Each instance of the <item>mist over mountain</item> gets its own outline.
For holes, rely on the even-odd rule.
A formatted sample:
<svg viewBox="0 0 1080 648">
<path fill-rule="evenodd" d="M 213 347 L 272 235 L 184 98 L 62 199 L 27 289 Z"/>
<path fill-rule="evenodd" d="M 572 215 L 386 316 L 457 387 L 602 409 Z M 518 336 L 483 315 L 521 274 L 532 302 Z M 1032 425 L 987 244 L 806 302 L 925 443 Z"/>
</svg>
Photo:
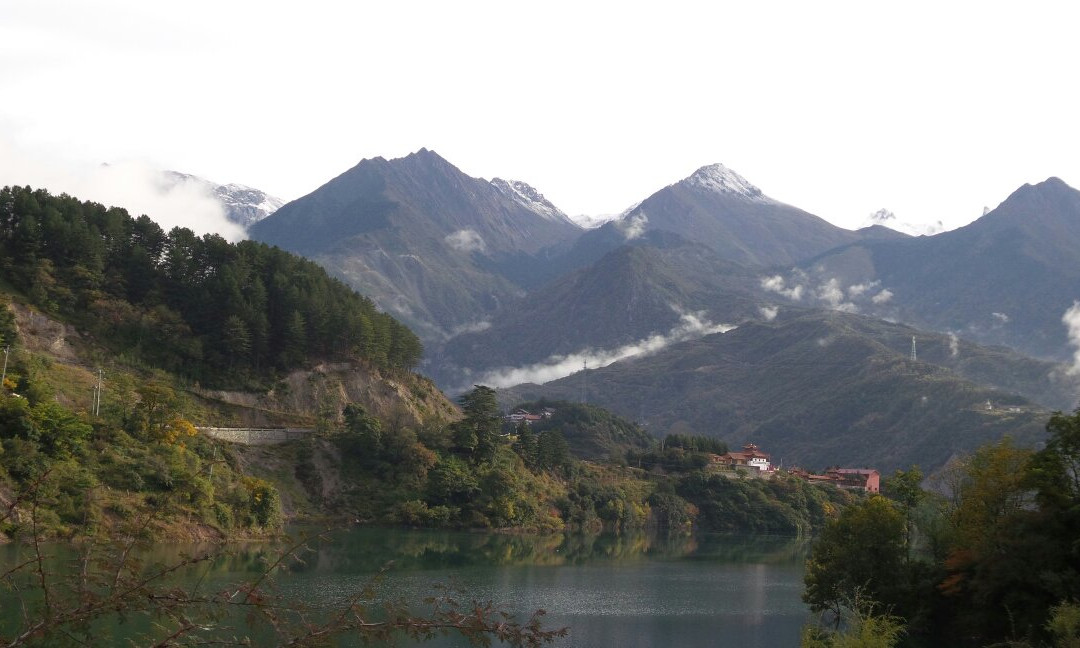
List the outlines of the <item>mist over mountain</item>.
<svg viewBox="0 0 1080 648">
<path fill-rule="evenodd" d="M 945 226 L 940 220 L 932 223 L 914 223 L 899 219 L 896 214 L 889 210 L 882 208 L 868 215 L 864 221 L 862 227 L 882 226 L 910 236 L 930 236 L 940 233 L 945 230 Z"/>
<path fill-rule="evenodd" d="M 869 240 L 832 250 L 783 275 L 787 287 L 802 286 L 805 296 L 828 294 L 834 303 L 850 304 L 849 288 L 870 286 L 888 298 L 856 305 L 858 312 L 905 321 L 921 327 L 951 332 L 984 343 L 1005 345 L 1039 356 L 1063 361 L 1071 355 L 1068 331 L 1061 318 L 1080 295 L 1080 193 L 1055 177 L 1038 184 L 1022 186 L 996 208 L 965 227 L 933 236 L 890 240 Z M 816 303 L 805 297 L 800 303 Z"/>
<path fill-rule="evenodd" d="M 203 188 L 206 193 L 215 196 L 220 203 L 228 220 L 246 229 L 271 214 L 285 204 L 284 200 L 272 196 L 261 190 L 235 183 L 221 185 L 197 176 L 173 171 L 163 171 L 162 175 L 166 184 L 172 186 L 178 184 L 189 183 Z"/>
<path fill-rule="evenodd" d="M 574 239 L 582 230 L 526 183 L 498 180 L 489 181 L 467 176 L 436 153 L 424 149 L 403 158 L 388 160 L 381 158 L 367 159 L 308 195 L 286 205 L 251 228 L 251 237 L 312 258 L 412 327 L 427 341 L 443 339 L 477 324 L 498 307 L 525 293 L 514 279 L 519 266 L 527 267 L 539 251 Z"/>
<path fill-rule="evenodd" d="M 989 350 L 944 336 L 841 312 L 807 311 L 780 316 L 771 322 L 748 322 L 731 331 L 677 344 L 650 356 L 630 359 L 543 385 L 521 385 L 501 393 L 506 403 L 544 398 L 579 400 L 584 391 L 588 401 L 647 424 L 654 435 L 691 432 L 718 437 L 734 446 L 751 440 L 785 462 L 813 468 L 856 463 L 889 470 L 917 463 L 932 471 L 957 454 L 1010 433 L 1021 444 L 1041 438 L 1047 407 L 1021 395 L 1039 393 L 1052 408 L 1069 403 L 1070 386 L 1054 382 L 1055 366 L 1001 350 Z M 911 336 L 917 337 L 921 360 L 910 361 Z"/>
<path fill-rule="evenodd" d="M 499 369 L 512 369 L 528 365 L 563 362 L 569 356 L 580 357 L 575 370 L 585 361 L 595 365 L 602 354 L 672 333 L 680 337 L 702 335 L 712 328 L 761 317 L 761 308 L 769 304 L 758 287 L 758 273 L 738 264 L 721 260 L 710 249 L 668 232 L 651 231 L 609 252 L 593 264 L 563 276 L 539 288 L 497 312 L 482 330 L 457 335 L 436 351 L 429 365 L 436 380 L 445 385 L 468 385 L 472 379 L 502 385 Z M 648 348 L 654 351 L 659 339 Z"/>
</svg>

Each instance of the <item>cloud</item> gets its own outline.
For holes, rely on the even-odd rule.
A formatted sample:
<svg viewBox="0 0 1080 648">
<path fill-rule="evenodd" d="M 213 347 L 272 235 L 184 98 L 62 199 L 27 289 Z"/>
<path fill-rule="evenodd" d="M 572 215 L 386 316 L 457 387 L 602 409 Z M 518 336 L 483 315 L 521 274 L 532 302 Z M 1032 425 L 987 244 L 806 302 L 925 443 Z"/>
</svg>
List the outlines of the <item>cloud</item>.
<svg viewBox="0 0 1080 648">
<path fill-rule="evenodd" d="M 765 306 L 759 308 L 759 312 L 763 318 L 767 321 L 774 321 L 778 314 L 778 307 L 773 306 L 769 307 L 763 307 Z"/>
<path fill-rule="evenodd" d="M 793 300 L 800 300 L 803 293 L 803 285 L 796 285 L 788 288 L 783 277 L 779 275 L 761 278 L 761 286 L 763 290 L 774 292 Z"/>
<path fill-rule="evenodd" d="M 831 278 L 824 284 L 818 287 L 816 294 L 817 298 L 827 303 L 834 308 L 844 301 L 844 292 L 840 287 L 837 279 Z"/>
<path fill-rule="evenodd" d="M 469 384 L 482 384 L 497 388 L 502 388 L 524 383 L 545 383 L 565 377 L 580 370 L 586 362 L 590 369 L 603 367 L 627 358 L 655 353 L 674 343 L 732 330 L 734 326 L 711 323 L 702 312 L 692 313 L 680 313 L 681 323 L 665 334 L 656 334 L 642 340 L 610 350 L 585 349 L 572 354 L 552 356 L 542 362 L 515 368 L 505 367 L 485 372 Z"/>
<path fill-rule="evenodd" d="M 482 320 L 480 321 L 463 324 L 451 330 L 450 337 L 456 336 L 460 334 L 483 332 L 491 327 L 491 322 L 486 320 Z"/>
<path fill-rule="evenodd" d="M 1068 374 L 1074 376 L 1080 375 L 1080 302 L 1074 301 L 1072 306 L 1066 310 L 1062 317 L 1062 322 L 1066 325 L 1069 344 L 1075 348 L 1072 364 L 1067 371 Z"/>
<path fill-rule="evenodd" d="M 949 341 L 949 345 L 950 353 L 951 357 L 957 357 L 959 353 L 959 343 L 958 338 L 955 333 L 949 332 L 948 335 Z"/>
<path fill-rule="evenodd" d="M 992 317 L 1000 323 L 1005 324 L 1011 320 L 1007 314 L 999 312 L 993 312 Z"/>
<path fill-rule="evenodd" d="M 482 238 L 476 231 L 469 229 L 463 229 L 450 234 L 445 237 L 445 242 L 453 248 L 460 251 L 468 253 L 473 252 L 482 252 L 486 250 L 486 244 Z"/>
<path fill-rule="evenodd" d="M 859 297 L 869 290 L 881 284 L 880 281 L 874 281 L 870 282 L 853 285 L 848 288 L 848 294 L 853 299 Z"/>
<path fill-rule="evenodd" d="M 645 231 L 648 221 L 647 216 L 643 213 L 638 213 L 623 221 L 620 221 L 617 226 L 628 241 L 640 237 Z"/>
<path fill-rule="evenodd" d="M 217 233 L 232 242 L 247 238 L 243 227 L 228 220 L 221 204 L 212 192 L 212 186 L 194 179 L 186 180 L 168 179 L 161 170 L 146 162 L 130 160 L 104 165 L 81 164 L 29 154 L 0 137 L 0 185 L 28 185 L 57 194 L 66 193 L 76 198 L 124 208 L 134 217 L 145 214 L 167 231 L 175 227 L 186 227 L 198 234 Z"/>
<path fill-rule="evenodd" d="M 883 289 L 878 293 L 871 298 L 871 301 L 875 304 L 882 305 L 892 300 L 893 294 L 889 289 Z"/>
<path fill-rule="evenodd" d="M 840 286 L 840 282 L 835 278 L 831 278 L 826 283 L 819 286 L 814 295 L 820 300 L 825 302 L 831 309 L 851 313 L 858 313 L 858 308 L 853 303 L 844 301 L 844 291 Z"/>
</svg>

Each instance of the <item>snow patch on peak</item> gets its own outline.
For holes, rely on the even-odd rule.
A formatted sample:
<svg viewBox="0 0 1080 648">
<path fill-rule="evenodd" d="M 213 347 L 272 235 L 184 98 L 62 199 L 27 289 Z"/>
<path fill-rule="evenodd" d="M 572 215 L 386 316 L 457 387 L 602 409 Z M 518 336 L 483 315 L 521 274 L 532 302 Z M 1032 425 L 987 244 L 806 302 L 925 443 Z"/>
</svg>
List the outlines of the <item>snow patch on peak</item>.
<svg viewBox="0 0 1080 648">
<path fill-rule="evenodd" d="M 913 236 L 931 236 L 942 232 L 946 229 L 942 221 L 927 223 L 912 223 L 899 220 L 897 216 L 889 210 L 882 208 L 867 216 L 861 227 L 880 225 L 899 232 Z"/>
<path fill-rule="evenodd" d="M 718 193 L 738 196 L 747 200 L 762 202 L 773 202 L 760 189 L 732 170 L 718 163 L 701 167 L 692 175 L 684 181 L 692 186 L 695 186 Z"/>
<path fill-rule="evenodd" d="M 519 204 L 548 220 L 556 221 L 575 222 L 543 196 L 540 192 L 530 185 L 522 181 L 493 178 L 490 182 L 495 188 Z"/>
<path fill-rule="evenodd" d="M 610 214 L 594 215 L 582 214 L 570 217 L 576 224 L 585 229 L 595 229 L 603 225 L 608 222 L 615 220 L 622 216 L 618 214 Z"/>
<path fill-rule="evenodd" d="M 248 214 L 247 225 L 262 219 L 274 212 L 285 204 L 284 200 L 270 195 L 261 190 L 238 184 L 232 183 L 216 187 L 215 192 L 227 209 Z"/>
<path fill-rule="evenodd" d="M 261 190 L 235 183 L 221 184 L 196 176 L 169 170 L 160 172 L 162 188 L 170 188 L 179 184 L 195 185 L 209 195 L 215 197 L 222 207 L 228 220 L 246 229 L 246 228 L 271 214 L 284 205 L 285 201 L 270 195 Z"/>
</svg>

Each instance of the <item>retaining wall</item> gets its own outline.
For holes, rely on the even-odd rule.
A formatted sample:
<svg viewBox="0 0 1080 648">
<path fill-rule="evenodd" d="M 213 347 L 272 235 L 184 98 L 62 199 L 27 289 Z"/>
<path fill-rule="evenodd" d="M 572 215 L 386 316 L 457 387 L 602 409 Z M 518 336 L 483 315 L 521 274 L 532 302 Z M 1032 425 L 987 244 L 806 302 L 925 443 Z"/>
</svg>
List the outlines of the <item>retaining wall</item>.
<svg viewBox="0 0 1080 648">
<path fill-rule="evenodd" d="M 216 439 L 248 445 L 257 445 L 274 444 L 301 439 L 313 433 L 314 428 L 231 428 L 197 427 L 198 431 Z"/>
</svg>

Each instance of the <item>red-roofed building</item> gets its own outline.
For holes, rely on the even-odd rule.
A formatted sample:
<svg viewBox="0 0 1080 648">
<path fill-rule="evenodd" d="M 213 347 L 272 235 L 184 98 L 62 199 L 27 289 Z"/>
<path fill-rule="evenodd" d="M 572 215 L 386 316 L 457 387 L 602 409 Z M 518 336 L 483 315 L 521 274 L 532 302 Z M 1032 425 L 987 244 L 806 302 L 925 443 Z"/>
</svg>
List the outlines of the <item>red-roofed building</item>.
<svg viewBox="0 0 1080 648">
<path fill-rule="evenodd" d="M 880 493 L 880 474 L 877 470 L 871 469 L 858 469 L 834 468 L 826 471 L 826 475 L 830 476 L 841 488 L 846 488 L 858 490 L 862 490 L 869 493 Z"/>
<path fill-rule="evenodd" d="M 763 452 L 753 443 L 745 444 L 741 452 L 729 452 L 724 455 L 714 455 L 716 463 L 734 468 L 739 467 L 754 468 L 763 472 L 771 470 L 771 455 Z"/>
</svg>

